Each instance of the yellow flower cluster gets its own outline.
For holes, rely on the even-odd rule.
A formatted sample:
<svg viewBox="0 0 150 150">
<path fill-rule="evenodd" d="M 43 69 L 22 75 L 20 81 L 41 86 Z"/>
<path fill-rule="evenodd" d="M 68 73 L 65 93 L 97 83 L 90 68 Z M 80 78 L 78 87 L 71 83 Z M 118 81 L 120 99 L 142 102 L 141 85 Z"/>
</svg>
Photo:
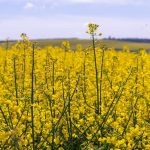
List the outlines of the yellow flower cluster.
<svg viewBox="0 0 150 150">
<path fill-rule="evenodd" d="M 150 145 L 149 141 L 150 135 L 150 131 L 149 121 L 150 113 L 149 109 L 150 101 L 150 55 L 143 51 L 135 53 L 124 51 L 117 52 L 112 49 L 104 50 L 97 48 L 95 49 L 97 64 L 97 73 L 95 70 L 95 65 L 93 59 L 93 49 L 70 51 L 64 51 L 70 46 L 68 42 L 64 42 L 62 47 L 49 47 L 39 50 L 30 43 L 27 38 L 23 38 L 24 40 L 19 42 L 9 50 L 0 49 L 0 138 L 0 149 L 49 149 L 70 150 L 76 147 L 76 149 L 94 149 L 98 148 L 103 149 L 143 149 L 150 150 Z M 89 24 L 90 32 L 92 34 L 97 30 L 97 26 Z M 99 91 L 96 90 L 96 82 Z"/>
<path fill-rule="evenodd" d="M 89 23 L 88 26 L 89 29 L 85 32 L 92 35 L 92 36 L 97 35 L 97 31 L 99 27 L 99 25 L 93 23 Z M 99 33 L 99 36 L 103 35 L 101 34 L 103 33 Z"/>
</svg>

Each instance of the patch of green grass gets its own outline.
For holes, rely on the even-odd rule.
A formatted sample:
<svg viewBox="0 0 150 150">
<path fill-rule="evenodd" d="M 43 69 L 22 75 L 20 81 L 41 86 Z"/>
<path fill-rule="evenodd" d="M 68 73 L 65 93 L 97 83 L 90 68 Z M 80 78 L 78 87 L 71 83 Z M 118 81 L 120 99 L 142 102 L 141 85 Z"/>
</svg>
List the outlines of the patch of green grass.
<svg viewBox="0 0 150 150">
<path fill-rule="evenodd" d="M 124 46 L 130 47 L 129 48 L 129 49 L 134 51 L 135 50 L 139 50 L 137 49 L 143 48 L 147 50 L 148 51 L 150 51 L 150 43 L 146 43 L 132 42 L 123 41 L 115 40 L 98 40 L 97 42 L 98 44 L 102 44 L 103 46 L 103 44 L 108 48 L 113 48 L 117 50 L 122 50 Z M 81 44 L 83 48 L 86 48 L 90 46 L 91 44 L 91 40 L 85 39 L 79 39 L 74 38 L 70 39 L 50 39 L 40 40 L 36 40 L 38 44 L 37 43 L 38 47 L 43 48 L 47 46 L 61 46 L 62 41 L 66 40 L 70 42 L 71 46 L 72 49 L 75 50 L 78 44 Z M 0 46 L 5 47 L 6 47 L 6 43 L 1 41 Z M 15 44 L 17 42 L 9 42 L 9 47 Z M 33 41 L 35 41 L 34 39 Z"/>
</svg>

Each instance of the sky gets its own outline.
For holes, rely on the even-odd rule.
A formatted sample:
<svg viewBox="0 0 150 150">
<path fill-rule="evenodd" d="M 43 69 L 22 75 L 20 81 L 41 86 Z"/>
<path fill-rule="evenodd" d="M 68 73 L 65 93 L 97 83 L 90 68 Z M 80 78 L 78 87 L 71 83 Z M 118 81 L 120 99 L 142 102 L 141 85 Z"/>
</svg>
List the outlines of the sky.
<svg viewBox="0 0 150 150">
<path fill-rule="evenodd" d="M 0 40 L 4 40 L 7 38 L 14 39 L 18 39 L 21 33 L 26 33 L 30 39 L 34 39 L 61 38 L 89 38 L 89 35 L 84 32 L 87 30 L 87 24 L 90 22 L 95 23 L 100 25 L 99 32 L 103 32 L 103 38 L 111 37 L 122 38 L 150 38 L 150 0 L 0 0 Z"/>
</svg>

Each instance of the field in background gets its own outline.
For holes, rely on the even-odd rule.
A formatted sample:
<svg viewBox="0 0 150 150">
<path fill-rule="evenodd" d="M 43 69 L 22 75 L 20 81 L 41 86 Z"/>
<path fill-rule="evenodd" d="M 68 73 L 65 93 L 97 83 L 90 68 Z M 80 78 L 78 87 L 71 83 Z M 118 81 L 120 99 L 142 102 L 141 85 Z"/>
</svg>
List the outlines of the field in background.
<svg viewBox="0 0 150 150">
<path fill-rule="evenodd" d="M 130 47 L 129 48 L 131 51 L 138 50 L 138 49 L 143 48 L 147 50 L 148 51 L 150 51 L 150 43 L 138 42 L 121 41 L 119 40 L 98 40 L 98 43 L 102 43 L 102 44 L 106 45 L 107 48 L 113 48 L 117 50 L 122 50 L 124 46 Z M 90 40 L 82 39 L 83 40 L 79 39 L 74 38 L 70 39 L 50 39 L 40 40 L 36 40 L 38 44 L 39 47 L 42 48 L 43 48 L 50 45 L 53 46 L 61 46 L 62 42 L 62 41 L 66 40 L 70 42 L 71 46 L 71 49 L 75 50 L 77 45 L 80 44 L 85 48 L 89 47 L 91 45 L 91 41 Z M 6 47 L 6 42 L 2 42 L 1 41 L 0 46 L 5 47 Z M 11 41 L 10 43 L 9 41 L 9 46 L 11 46 L 17 42 Z"/>
</svg>

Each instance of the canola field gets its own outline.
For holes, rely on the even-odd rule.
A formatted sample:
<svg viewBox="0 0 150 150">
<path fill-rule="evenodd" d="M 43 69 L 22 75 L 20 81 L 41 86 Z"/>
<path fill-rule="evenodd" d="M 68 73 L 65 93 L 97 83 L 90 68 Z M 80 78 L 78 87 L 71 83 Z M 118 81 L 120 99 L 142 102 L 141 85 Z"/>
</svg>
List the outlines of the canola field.
<svg viewBox="0 0 150 150">
<path fill-rule="evenodd" d="M 22 40 L 9 49 L 0 48 L 0 137 L 0 149 L 5 150 L 9 149 L 20 150 L 99 150 L 132 150 L 136 149 L 141 150 L 150 150 L 150 113 L 149 109 L 150 101 L 150 56 L 142 49 L 136 53 L 132 53 L 127 49 L 117 52 L 113 49 L 107 49 L 103 47 L 96 46 L 94 37 L 95 33 L 95 29 L 92 31 L 90 30 L 93 40 L 93 46 L 84 50 L 80 45 L 76 51 L 71 50 L 68 42 L 64 41 L 61 47 L 48 47 L 41 49 L 37 49 L 36 44 L 31 43 L 23 34 Z"/>
</svg>

